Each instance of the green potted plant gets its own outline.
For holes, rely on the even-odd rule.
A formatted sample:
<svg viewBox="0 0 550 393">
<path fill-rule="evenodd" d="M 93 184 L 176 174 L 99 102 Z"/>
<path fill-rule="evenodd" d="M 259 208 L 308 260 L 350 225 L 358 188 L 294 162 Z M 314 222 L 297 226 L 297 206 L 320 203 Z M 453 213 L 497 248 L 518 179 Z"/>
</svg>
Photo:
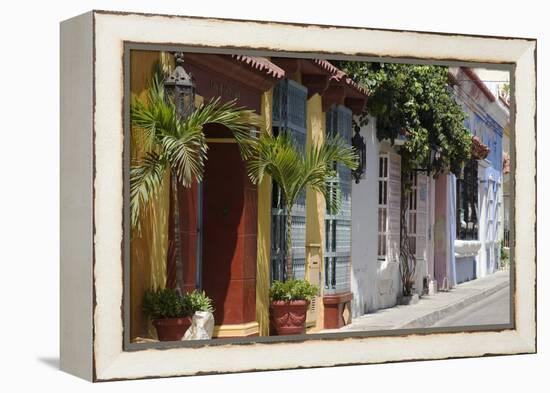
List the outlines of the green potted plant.
<svg viewBox="0 0 550 393">
<path fill-rule="evenodd" d="M 214 328 L 214 319 L 213 315 L 214 309 L 212 303 L 212 299 L 208 297 L 204 291 L 195 290 L 192 292 L 184 295 L 184 301 L 188 310 L 192 313 L 192 325 L 186 332 L 183 339 L 186 340 L 211 339 Z"/>
<path fill-rule="evenodd" d="M 191 312 L 191 316 L 197 312 L 208 312 L 212 313 L 214 310 L 212 303 L 212 299 L 208 297 L 204 291 L 193 290 L 195 291 L 188 293 L 183 296 L 184 302 L 187 308 Z"/>
<path fill-rule="evenodd" d="M 289 280 L 285 281 L 274 281 L 271 286 L 270 291 L 270 296 L 271 300 L 270 309 L 271 324 L 276 334 L 281 335 L 304 334 L 305 330 L 306 316 L 309 304 L 313 298 L 318 292 L 318 288 L 305 280 Z"/>
<path fill-rule="evenodd" d="M 281 132 L 275 136 L 266 133 L 262 133 L 255 146 L 254 153 L 248 161 L 248 169 L 249 177 L 254 184 L 258 184 L 267 174 L 279 187 L 282 194 L 286 213 L 285 240 L 285 264 L 283 274 L 284 282 L 275 281 L 271 288 L 271 297 L 270 318 L 274 333 L 281 335 L 304 333 L 307 309 L 311 300 L 317 293 L 317 288 L 304 280 L 293 280 L 292 231 L 292 209 L 302 192 L 307 189 L 321 193 L 327 202 L 329 211 L 335 213 L 340 209 L 341 194 L 326 186 L 328 181 L 336 175 L 334 162 L 338 162 L 353 170 L 358 167 L 358 155 L 354 148 L 338 136 L 327 136 L 322 143 L 307 147 L 304 152 L 296 147 L 295 142 L 289 132 Z"/>
<path fill-rule="evenodd" d="M 162 289 L 152 289 L 145 292 L 143 300 L 143 310 L 148 317 L 152 319 L 152 323 L 157 332 L 158 339 L 161 341 L 177 341 L 181 339 L 191 324 L 191 318 L 192 312 L 189 307 L 189 304 L 185 297 L 180 295 L 176 290 L 168 288 Z"/>
</svg>

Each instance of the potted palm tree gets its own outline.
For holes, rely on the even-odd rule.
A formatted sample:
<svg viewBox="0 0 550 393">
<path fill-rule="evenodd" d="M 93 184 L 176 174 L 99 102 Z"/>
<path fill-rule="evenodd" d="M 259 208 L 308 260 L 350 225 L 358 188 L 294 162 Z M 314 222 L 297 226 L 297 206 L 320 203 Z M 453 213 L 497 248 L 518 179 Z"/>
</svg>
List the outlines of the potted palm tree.
<svg viewBox="0 0 550 393">
<path fill-rule="evenodd" d="M 292 217 L 290 213 L 300 194 L 306 187 L 323 194 L 330 210 L 336 212 L 340 209 L 340 195 L 335 190 L 331 196 L 326 184 L 329 179 L 335 176 L 335 162 L 339 162 L 352 169 L 356 169 L 358 160 L 357 154 L 353 148 L 345 143 L 338 135 L 329 137 L 322 143 L 310 147 L 303 153 L 296 148 L 290 135 L 286 132 L 281 132 L 276 137 L 265 133 L 261 136 L 255 146 L 256 150 L 248 162 L 249 177 L 254 184 L 261 181 L 265 175 L 269 175 L 280 187 L 284 201 L 286 213 L 286 229 L 285 282 L 292 277 Z M 307 304 L 314 295 L 304 281 L 290 281 L 289 284 L 274 283 L 271 306 L 272 314 L 286 313 L 287 317 L 301 321 L 301 325 L 292 329 L 275 329 L 280 334 L 293 334 L 304 331 L 307 308 Z M 292 295 L 294 290 L 304 294 L 296 298 Z M 301 302 L 301 306 L 289 309 L 297 301 Z M 280 307 L 286 307 L 286 311 L 280 311 Z M 282 321 L 277 317 L 271 321 Z M 283 294 L 281 299 L 279 293 Z"/>
<path fill-rule="evenodd" d="M 174 98 L 165 91 L 164 84 L 165 77 L 157 66 L 152 75 L 145 99 L 141 99 L 136 96 L 132 97 L 131 111 L 132 138 L 140 152 L 139 157 L 131 162 L 130 171 L 130 217 L 132 234 L 140 233 L 140 211 L 157 197 L 163 185 L 165 174 L 169 173 L 170 204 L 173 205 L 175 214 L 186 214 L 178 211 L 178 186 L 190 187 L 194 181 L 202 180 L 208 148 L 203 128 L 208 124 L 218 124 L 226 127 L 233 133 L 244 160 L 251 154 L 256 139 L 251 134 L 251 129 L 259 127 L 258 116 L 252 111 L 236 106 L 234 101 L 223 103 L 217 98 L 203 104 L 184 116 L 176 106 Z M 212 312 L 211 303 L 206 301 L 205 297 L 197 295 L 187 298 L 178 295 L 179 283 L 165 283 L 171 288 L 147 291 L 143 299 L 143 310 L 152 318 L 160 340 L 180 340 L 191 323 L 191 317 L 195 311 Z M 179 237 L 179 220 L 172 220 L 174 239 Z M 175 241 L 176 252 L 171 254 L 176 256 L 176 265 L 183 263 Z"/>
</svg>

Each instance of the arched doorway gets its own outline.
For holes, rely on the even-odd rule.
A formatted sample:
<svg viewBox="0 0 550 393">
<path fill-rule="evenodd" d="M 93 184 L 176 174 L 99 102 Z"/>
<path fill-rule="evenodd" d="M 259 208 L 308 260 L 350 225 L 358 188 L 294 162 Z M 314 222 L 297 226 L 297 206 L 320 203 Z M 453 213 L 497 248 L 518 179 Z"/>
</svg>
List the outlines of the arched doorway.
<svg viewBox="0 0 550 393">
<path fill-rule="evenodd" d="M 236 331 L 245 325 L 255 322 L 257 227 L 257 188 L 249 181 L 246 170 L 246 163 L 242 160 L 238 146 L 230 131 L 222 126 L 210 123 L 205 129 L 209 151 L 203 183 L 202 200 L 202 226 L 203 230 L 201 276 L 202 287 L 213 300 L 215 309 L 216 333 L 222 336 L 245 335 Z M 238 328 L 229 325 L 240 325 Z"/>
</svg>

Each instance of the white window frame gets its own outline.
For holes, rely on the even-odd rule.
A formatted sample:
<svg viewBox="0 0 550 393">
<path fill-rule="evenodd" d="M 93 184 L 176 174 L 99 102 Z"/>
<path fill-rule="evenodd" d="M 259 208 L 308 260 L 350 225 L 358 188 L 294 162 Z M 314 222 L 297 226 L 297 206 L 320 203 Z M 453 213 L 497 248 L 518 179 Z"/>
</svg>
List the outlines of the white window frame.
<svg viewBox="0 0 550 393">
<path fill-rule="evenodd" d="M 417 255 L 417 232 L 418 226 L 417 217 L 418 195 L 418 177 L 416 172 L 412 172 L 410 176 L 411 176 L 411 191 L 409 195 L 409 202 L 407 218 L 407 226 L 409 245 L 410 250 L 412 254 Z"/>
<path fill-rule="evenodd" d="M 494 229 L 495 213 L 495 199 L 494 190 L 495 186 L 493 180 L 487 180 L 486 187 L 487 185 L 487 216 L 486 236 L 491 242 L 493 239 L 494 233 L 495 227 Z"/>
<path fill-rule="evenodd" d="M 384 260 L 387 258 L 388 246 L 388 232 L 389 222 L 388 224 L 389 217 L 388 213 L 389 181 L 389 154 L 385 153 L 381 153 L 379 156 L 378 181 L 378 221 L 377 254 L 379 260 Z M 381 216 L 381 212 L 384 212 L 384 216 Z"/>
</svg>

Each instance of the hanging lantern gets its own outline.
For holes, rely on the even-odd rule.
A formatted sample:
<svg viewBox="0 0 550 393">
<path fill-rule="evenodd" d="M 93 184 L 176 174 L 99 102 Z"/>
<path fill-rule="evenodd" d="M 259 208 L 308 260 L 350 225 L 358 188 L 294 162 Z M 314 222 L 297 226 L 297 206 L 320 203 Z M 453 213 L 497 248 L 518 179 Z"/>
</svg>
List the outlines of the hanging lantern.
<svg viewBox="0 0 550 393">
<path fill-rule="evenodd" d="M 175 68 L 163 82 L 166 98 L 170 101 L 174 103 L 177 115 L 180 119 L 184 119 L 190 116 L 195 109 L 194 105 L 196 85 L 194 77 L 183 68 L 184 58 L 183 53 L 179 52 L 174 54 L 175 60 Z M 176 290 L 181 292 L 184 287 L 184 268 L 182 251 L 180 243 L 180 206 L 178 194 L 178 179 L 175 171 L 171 171 L 171 209 L 173 216 L 173 236 L 174 252 L 169 253 L 168 258 L 168 266 L 175 266 Z M 196 285 L 200 286 L 200 278 L 196 278 Z M 198 187 L 198 193 L 202 192 L 200 183 Z M 199 253 L 197 253 L 197 262 L 199 257 Z M 196 242 L 200 241 L 199 235 Z"/>
<path fill-rule="evenodd" d="M 430 147 L 429 159 L 428 161 L 426 170 L 427 174 L 431 174 L 434 167 L 435 162 L 440 159 L 441 152 L 441 148 L 435 144 L 431 144 Z"/>
<path fill-rule="evenodd" d="M 458 176 L 456 177 L 460 180 L 464 180 L 464 164 L 462 164 L 460 168 L 460 171 Z"/>
<path fill-rule="evenodd" d="M 357 185 L 362 177 L 362 176 L 366 169 L 366 145 L 364 139 L 360 134 L 360 127 L 357 125 L 354 126 L 355 135 L 352 138 L 352 147 L 356 150 L 359 159 L 357 168 L 354 170 L 352 170 L 352 175 Z"/>
<path fill-rule="evenodd" d="M 178 115 L 183 118 L 188 117 L 195 109 L 194 104 L 195 98 L 196 84 L 192 74 L 187 72 L 184 68 L 184 55 L 181 51 L 174 54 L 176 66 L 164 82 L 164 87 L 168 97 L 174 102 Z"/>
<path fill-rule="evenodd" d="M 427 172 L 428 175 L 431 174 L 434 168 L 435 162 L 440 159 L 441 155 L 441 147 L 435 144 L 431 144 L 430 146 L 430 150 L 428 160 L 426 167 L 427 168 L 417 168 L 413 169 L 413 171 L 420 172 Z"/>
</svg>

